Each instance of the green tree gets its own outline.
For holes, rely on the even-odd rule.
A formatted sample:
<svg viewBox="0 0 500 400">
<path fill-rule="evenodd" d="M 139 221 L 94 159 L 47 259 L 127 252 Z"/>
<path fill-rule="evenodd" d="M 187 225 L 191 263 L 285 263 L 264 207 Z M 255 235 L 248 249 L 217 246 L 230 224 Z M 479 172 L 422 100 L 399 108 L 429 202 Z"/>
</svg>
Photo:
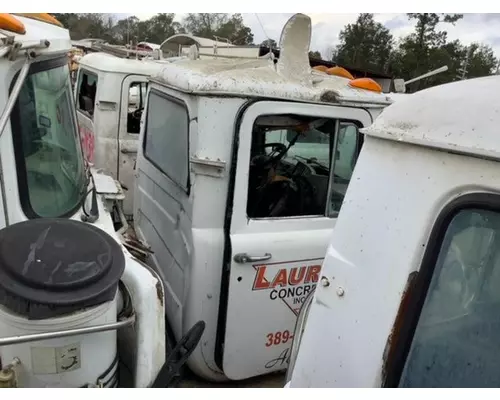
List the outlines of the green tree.
<svg viewBox="0 0 500 400">
<path fill-rule="evenodd" d="M 119 20 L 112 30 L 114 41 L 118 44 L 129 44 L 130 41 L 134 42 L 136 39 L 138 28 L 139 19 L 135 16 L 132 16 L 125 19 Z"/>
<path fill-rule="evenodd" d="M 277 42 L 273 39 L 265 39 L 260 45 L 260 46 L 264 46 L 269 47 L 272 49 L 277 49 L 278 47 Z"/>
<path fill-rule="evenodd" d="M 414 13 L 408 13 L 407 15 L 409 20 L 416 20 L 415 33 L 411 34 L 410 36 L 414 41 L 417 46 L 421 49 L 425 49 L 429 48 L 442 46 L 446 43 L 447 35 L 447 31 L 437 31 L 436 29 L 438 24 L 442 22 L 454 24 L 459 20 L 463 18 L 463 14 Z"/>
<path fill-rule="evenodd" d="M 318 59 L 322 59 L 321 53 L 318 51 L 309 51 L 309 57 L 311 58 Z"/>
<path fill-rule="evenodd" d="M 439 22 L 455 23 L 462 18 L 462 14 L 408 14 L 409 19 L 417 20 L 415 32 L 402 39 L 397 49 L 393 52 L 391 60 L 391 70 L 395 76 L 400 77 L 407 80 L 446 65 L 448 67 L 447 71 L 416 82 L 407 87 L 408 92 L 412 92 L 433 86 L 463 79 L 490 75 L 495 72 L 498 62 L 491 47 L 480 43 L 474 43 L 469 46 L 465 46 L 458 40 L 447 42 L 447 32 L 436 30 Z"/>
<path fill-rule="evenodd" d="M 174 21 L 175 14 L 171 13 L 159 13 L 145 21 L 139 21 L 137 24 L 137 33 L 138 41 L 145 41 L 153 43 L 160 44 L 169 37 L 179 33 L 184 33 L 185 31 L 179 22 Z"/>
<path fill-rule="evenodd" d="M 465 77 L 470 79 L 471 78 L 487 76 L 495 73 L 498 65 L 498 60 L 495 56 L 492 48 L 486 44 L 472 43 L 466 51 L 469 51 L 469 55 L 467 59 L 467 65 L 465 66 L 466 72 Z"/>
<path fill-rule="evenodd" d="M 228 39 L 232 44 L 239 45 L 248 45 L 253 43 L 253 34 L 250 28 L 244 25 L 241 14 L 234 14 L 230 16 L 223 13 L 189 13 L 185 18 L 183 22 L 184 28 L 193 35 L 213 39 Z"/>
<path fill-rule="evenodd" d="M 449 23 L 454 24 L 458 21 L 463 18 L 463 14 L 409 13 L 407 19 L 416 21 L 415 32 L 402 39 L 398 49 L 398 53 L 393 59 L 393 71 L 398 72 L 399 77 L 406 79 L 410 79 L 410 73 L 413 77 L 421 75 L 443 65 L 438 65 L 438 61 L 446 60 L 452 64 L 451 66 L 447 64 L 449 68 L 448 72 L 444 74 L 440 74 L 428 79 L 418 81 L 411 85 L 411 91 L 415 91 L 432 84 L 432 82 L 447 81 L 453 80 L 457 72 L 456 67 L 456 57 L 462 55 L 460 42 L 455 42 L 451 45 L 447 43 L 447 31 L 437 31 L 438 23 Z"/>
<path fill-rule="evenodd" d="M 382 72 L 387 70 L 390 56 L 393 49 L 394 40 L 389 30 L 383 24 L 376 22 L 373 18 L 373 14 L 365 13 L 361 13 L 358 17 L 355 23 L 346 25 L 339 35 L 340 43 L 334 51 L 334 61 L 346 65 L 363 69 L 375 69 Z"/>
<path fill-rule="evenodd" d="M 68 29 L 69 27 L 73 25 L 77 22 L 79 17 L 77 16 L 80 14 L 74 13 L 51 13 L 51 15 L 55 17 L 58 21 L 62 23 L 64 27 Z"/>
<path fill-rule="evenodd" d="M 73 40 L 78 40 L 86 38 L 99 38 L 111 42 L 113 41 L 112 28 L 114 22 L 111 16 L 112 15 L 95 13 L 66 13 L 68 14 L 60 13 L 53 13 L 54 17 L 58 19 L 70 32 L 70 35 Z"/>
<path fill-rule="evenodd" d="M 241 14 L 233 14 L 229 20 L 218 29 L 216 35 L 230 40 L 232 44 L 239 45 L 249 45 L 253 44 L 253 40 L 254 36 L 250 28 L 244 25 L 243 20 Z"/>
</svg>

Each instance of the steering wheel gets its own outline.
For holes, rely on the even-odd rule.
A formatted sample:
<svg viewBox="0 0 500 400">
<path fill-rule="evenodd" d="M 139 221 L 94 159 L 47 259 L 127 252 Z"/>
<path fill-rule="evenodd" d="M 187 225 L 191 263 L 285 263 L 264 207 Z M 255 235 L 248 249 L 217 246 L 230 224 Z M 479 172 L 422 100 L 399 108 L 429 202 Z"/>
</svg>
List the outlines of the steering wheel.
<svg viewBox="0 0 500 400">
<path fill-rule="evenodd" d="M 264 145 L 264 149 L 267 148 L 272 147 L 272 152 L 266 157 L 269 157 L 269 162 L 272 163 L 282 158 L 285 153 L 286 153 L 288 149 L 287 146 L 281 143 L 268 143 Z"/>
</svg>

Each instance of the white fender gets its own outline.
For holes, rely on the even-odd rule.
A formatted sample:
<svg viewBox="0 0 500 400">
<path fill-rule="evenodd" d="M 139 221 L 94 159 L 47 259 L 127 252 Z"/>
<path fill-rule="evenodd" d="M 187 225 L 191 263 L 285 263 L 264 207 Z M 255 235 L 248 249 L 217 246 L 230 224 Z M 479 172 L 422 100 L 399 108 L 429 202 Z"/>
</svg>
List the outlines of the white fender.
<svg viewBox="0 0 500 400">
<path fill-rule="evenodd" d="M 138 388 L 146 388 L 152 384 L 166 360 L 165 310 L 164 303 L 164 287 L 158 275 L 147 266 L 127 254 L 126 267 L 122 279 L 130 294 L 136 318 L 135 326 L 120 333 L 120 337 L 124 339 L 124 343 L 120 350 L 120 355 L 129 359 L 127 365 L 135 367 L 133 387 Z"/>
</svg>

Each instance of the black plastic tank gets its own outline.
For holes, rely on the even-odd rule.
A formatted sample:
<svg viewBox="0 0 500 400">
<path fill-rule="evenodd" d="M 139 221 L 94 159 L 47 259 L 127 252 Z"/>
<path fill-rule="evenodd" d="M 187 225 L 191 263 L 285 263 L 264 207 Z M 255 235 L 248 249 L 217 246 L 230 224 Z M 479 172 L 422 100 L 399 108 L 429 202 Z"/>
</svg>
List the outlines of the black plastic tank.
<svg viewBox="0 0 500 400">
<path fill-rule="evenodd" d="M 63 316 L 90 307 L 94 307 L 114 299 L 125 265 L 125 258 L 120 244 L 108 234 L 94 226 L 83 222 L 65 219 L 38 219 L 12 225 L 0 230 L 0 304 L 13 312 L 30 319 L 45 319 Z"/>
</svg>

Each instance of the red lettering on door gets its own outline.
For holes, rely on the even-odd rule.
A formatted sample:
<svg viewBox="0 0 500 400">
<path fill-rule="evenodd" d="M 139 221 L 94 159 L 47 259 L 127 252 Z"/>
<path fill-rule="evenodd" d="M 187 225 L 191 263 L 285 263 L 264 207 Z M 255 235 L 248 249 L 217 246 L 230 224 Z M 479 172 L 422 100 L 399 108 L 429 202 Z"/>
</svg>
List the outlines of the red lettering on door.
<svg viewBox="0 0 500 400">
<path fill-rule="evenodd" d="M 302 267 L 298 268 L 292 268 L 290 272 L 288 284 L 292 286 L 301 284 L 304 278 L 306 270 L 306 267 Z M 297 271 L 299 271 L 298 275 L 297 276 Z"/>
<path fill-rule="evenodd" d="M 94 135 L 92 131 L 85 127 L 81 126 L 79 127 L 80 132 L 81 142 L 85 158 L 88 162 L 93 163 L 94 159 Z"/>
<path fill-rule="evenodd" d="M 272 288 L 276 288 L 274 287 L 279 286 L 285 287 L 287 284 L 287 270 L 285 269 L 281 269 L 276 275 L 271 285 Z"/>
<path fill-rule="evenodd" d="M 257 267 L 257 272 L 252 291 L 253 290 L 258 290 L 267 289 L 270 287 L 270 283 L 266 280 L 265 276 L 266 266 L 259 266 L 261 267 Z"/>
<path fill-rule="evenodd" d="M 314 266 L 310 266 L 308 269 L 304 283 L 309 283 L 314 282 L 312 283 L 317 283 L 319 279 L 319 275 L 321 270 L 321 266 L 320 265 L 316 265 Z"/>
</svg>

